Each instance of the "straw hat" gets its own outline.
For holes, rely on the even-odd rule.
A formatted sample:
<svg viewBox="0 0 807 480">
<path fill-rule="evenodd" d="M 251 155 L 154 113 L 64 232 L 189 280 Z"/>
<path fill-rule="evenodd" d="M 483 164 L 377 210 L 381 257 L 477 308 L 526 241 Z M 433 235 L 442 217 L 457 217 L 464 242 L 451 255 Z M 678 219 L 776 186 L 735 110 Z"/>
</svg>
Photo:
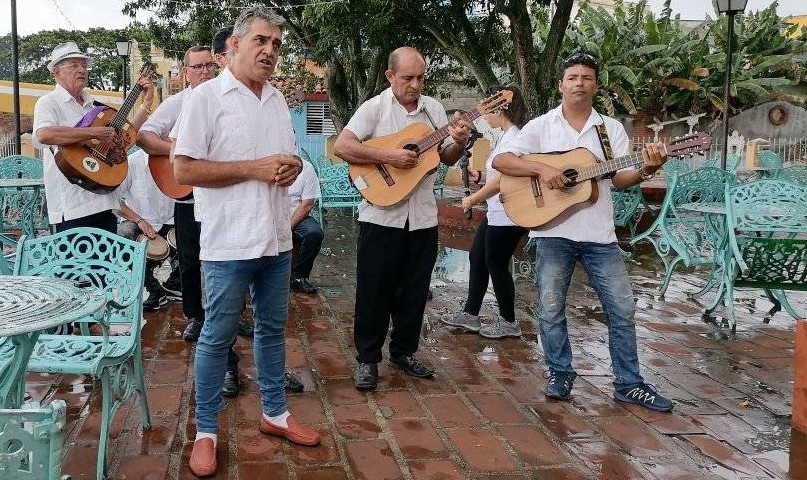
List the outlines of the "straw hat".
<svg viewBox="0 0 807 480">
<path fill-rule="evenodd" d="M 57 45 L 54 49 L 51 55 L 51 59 L 47 65 L 48 70 L 53 73 L 55 65 L 63 60 L 71 58 L 81 58 L 85 59 L 89 62 L 90 60 L 88 56 L 82 53 L 75 42 L 70 41 Z"/>
</svg>

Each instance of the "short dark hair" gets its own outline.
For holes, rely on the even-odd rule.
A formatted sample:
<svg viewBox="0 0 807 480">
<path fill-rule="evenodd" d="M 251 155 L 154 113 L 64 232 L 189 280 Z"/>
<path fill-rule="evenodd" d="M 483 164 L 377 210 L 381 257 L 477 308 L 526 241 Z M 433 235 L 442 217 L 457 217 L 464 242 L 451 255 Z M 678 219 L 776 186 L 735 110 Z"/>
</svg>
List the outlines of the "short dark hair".
<svg viewBox="0 0 807 480">
<path fill-rule="evenodd" d="M 598 61 L 596 57 L 589 53 L 584 51 L 577 51 L 573 53 L 562 62 L 560 71 L 562 80 L 564 74 L 567 68 L 577 65 L 583 65 L 595 70 L 595 82 L 598 78 L 600 69 Z"/>
<path fill-rule="evenodd" d="M 205 46 L 196 45 L 198 46 L 193 46 L 188 49 L 185 53 L 183 59 L 183 66 L 188 66 L 189 62 L 189 58 L 191 53 L 202 52 L 209 52 L 211 48 Z"/>
<path fill-rule="evenodd" d="M 492 95 L 501 90 L 507 90 L 513 93 L 513 97 L 509 106 L 501 112 L 505 117 L 520 129 L 527 123 L 528 118 L 528 107 L 521 91 L 517 86 L 510 85 L 508 86 L 497 86 L 490 89 L 489 88 L 488 95 Z"/>
<path fill-rule="evenodd" d="M 212 52 L 215 54 L 226 54 L 228 49 L 227 46 L 227 40 L 231 35 L 232 37 L 233 27 L 230 26 L 219 29 L 214 35 L 212 41 Z"/>
</svg>

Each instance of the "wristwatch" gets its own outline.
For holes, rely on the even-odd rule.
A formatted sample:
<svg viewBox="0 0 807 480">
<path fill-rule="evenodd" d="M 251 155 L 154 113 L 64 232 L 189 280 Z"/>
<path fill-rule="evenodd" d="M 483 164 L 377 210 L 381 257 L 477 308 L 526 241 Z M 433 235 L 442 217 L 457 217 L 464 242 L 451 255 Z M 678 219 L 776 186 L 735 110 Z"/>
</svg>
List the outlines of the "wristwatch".
<svg viewBox="0 0 807 480">
<path fill-rule="evenodd" d="M 645 166 L 643 166 L 636 171 L 639 173 L 640 179 L 641 181 L 645 181 L 650 179 L 654 177 L 656 172 L 655 171 L 651 171 Z"/>
</svg>

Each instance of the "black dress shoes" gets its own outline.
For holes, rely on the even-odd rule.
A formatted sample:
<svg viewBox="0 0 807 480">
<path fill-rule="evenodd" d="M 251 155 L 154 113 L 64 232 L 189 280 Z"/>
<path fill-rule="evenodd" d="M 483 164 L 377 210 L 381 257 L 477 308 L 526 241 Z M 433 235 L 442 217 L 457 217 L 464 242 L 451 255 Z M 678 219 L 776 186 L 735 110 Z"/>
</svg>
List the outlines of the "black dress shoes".
<svg viewBox="0 0 807 480">
<path fill-rule="evenodd" d="M 410 355 L 411 356 L 391 357 L 390 361 L 392 365 L 402 370 L 407 374 L 414 377 L 423 378 L 432 378 L 436 372 L 429 368 L 416 359 L 415 357 Z"/>
<path fill-rule="evenodd" d="M 376 390 L 378 379 L 378 368 L 377 363 L 358 363 L 355 370 L 354 381 L 356 389 L 362 391 Z"/>
<path fill-rule="evenodd" d="M 307 294 L 313 294 L 317 292 L 317 288 L 306 278 L 296 278 L 291 281 L 291 286 L 292 290 L 300 292 Z"/>
<path fill-rule="evenodd" d="M 228 369 L 225 373 L 224 382 L 222 390 L 222 395 L 229 398 L 235 397 L 239 394 L 240 390 L 240 384 L 237 370 Z"/>
<path fill-rule="evenodd" d="M 204 320 L 196 318 L 190 318 L 186 327 L 183 333 L 183 339 L 187 342 L 196 342 L 200 335 L 202 328 L 204 324 Z"/>
<path fill-rule="evenodd" d="M 289 370 L 285 370 L 284 379 L 285 377 L 285 390 L 294 393 L 298 393 L 303 392 L 304 386 L 302 382 Z"/>
</svg>

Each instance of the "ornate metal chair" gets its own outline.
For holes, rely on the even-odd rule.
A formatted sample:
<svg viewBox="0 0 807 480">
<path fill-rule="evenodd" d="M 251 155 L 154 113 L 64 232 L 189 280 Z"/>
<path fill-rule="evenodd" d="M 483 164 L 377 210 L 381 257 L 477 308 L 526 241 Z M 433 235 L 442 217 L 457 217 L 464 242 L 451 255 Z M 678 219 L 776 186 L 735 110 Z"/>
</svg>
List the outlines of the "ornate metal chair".
<svg viewBox="0 0 807 480">
<path fill-rule="evenodd" d="M 148 430 L 151 424 L 144 380 L 141 348 L 142 296 L 145 267 L 146 244 L 129 240 L 99 229 L 78 228 L 48 236 L 21 240 L 16 257 L 15 274 L 47 276 L 72 279 L 104 290 L 107 297 L 107 312 L 99 324 L 103 335 L 91 335 L 88 326 L 94 319 L 88 318 L 80 324 L 81 335 L 44 334 L 40 336 L 28 365 L 28 371 L 59 374 L 88 374 L 101 383 L 102 413 L 97 459 L 97 479 L 106 478 L 107 470 L 106 461 L 111 423 L 119 407 L 137 391 L 144 418 L 143 427 Z M 11 342 L 0 340 L 0 362 L 9 361 L 12 354 Z M 129 326 L 126 334 L 109 336 L 110 325 Z"/>
<path fill-rule="evenodd" d="M 0 193 L 0 244 L 16 245 L 19 234 L 31 236 L 37 231 L 49 229 L 44 191 L 44 188 L 1 188 Z M 23 155 L 15 155 L 0 158 L 0 179 L 43 179 L 43 166 L 41 160 Z"/>
<path fill-rule="evenodd" d="M 733 175 L 717 168 L 706 167 L 673 176 L 668 186 L 666 195 L 656 220 L 648 229 L 631 240 L 631 245 L 643 240 L 650 241 L 665 265 L 665 277 L 658 294 L 662 299 L 667 289 L 673 272 L 679 263 L 689 266 L 704 265 L 713 265 L 716 260 L 716 246 L 713 236 L 709 235 L 705 216 L 679 208 L 684 204 L 724 202 L 725 185 L 733 183 Z M 692 296 L 700 296 L 713 287 L 718 280 L 711 277 L 704 288 Z"/>
<path fill-rule="evenodd" d="M 43 408 L 37 403 L 26 404 L 20 409 L 0 409 L 0 471 L 4 480 L 63 480 L 70 477 L 60 475 L 63 449 L 63 431 L 66 421 L 66 405 L 63 400 L 55 399 Z"/>
<path fill-rule="evenodd" d="M 784 290 L 807 291 L 807 198 L 807 187 L 780 180 L 761 180 L 734 186 L 726 185 L 727 231 L 730 248 L 726 249 L 726 266 L 724 270 L 725 304 L 732 330 L 737 328 L 733 303 L 733 291 L 735 287 L 749 287 L 765 289 L 774 302 L 774 307 L 764 318 L 765 323 L 770 322 L 770 317 L 783 307 L 793 318 L 804 318 L 789 304 Z"/>
<path fill-rule="evenodd" d="M 778 170 L 774 179 L 786 181 L 802 186 L 807 186 L 807 164 L 802 164 L 798 165 L 791 165 Z"/>
<path fill-rule="evenodd" d="M 636 235 L 636 228 L 644 213 L 648 207 L 644 200 L 640 186 L 636 185 L 627 189 L 621 190 L 612 189 L 611 194 L 614 210 L 614 223 L 616 227 L 628 228 L 632 237 Z"/>
<path fill-rule="evenodd" d="M 449 167 L 441 162 L 438 167 L 437 172 L 437 176 L 434 184 L 433 191 L 436 195 L 439 191 L 440 198 L 443 198 L 445 184 L 445 180 L 449 169 Z"/>
<path fill-rule="evenodd" d="M 323 211 L 329 208 L 350 208 L 353 212 L 361 202 L 362 198 L 359 192 L 352 184 L 348 175 L 348 163 L 340 163 L 323 168 L 317 171 L 320 181 L 322 196 L 318 204 L 319 218 L 324 220 Z M 325 223 L 321 222 L 324 231 L 325 229 Z"/>
</svg>

